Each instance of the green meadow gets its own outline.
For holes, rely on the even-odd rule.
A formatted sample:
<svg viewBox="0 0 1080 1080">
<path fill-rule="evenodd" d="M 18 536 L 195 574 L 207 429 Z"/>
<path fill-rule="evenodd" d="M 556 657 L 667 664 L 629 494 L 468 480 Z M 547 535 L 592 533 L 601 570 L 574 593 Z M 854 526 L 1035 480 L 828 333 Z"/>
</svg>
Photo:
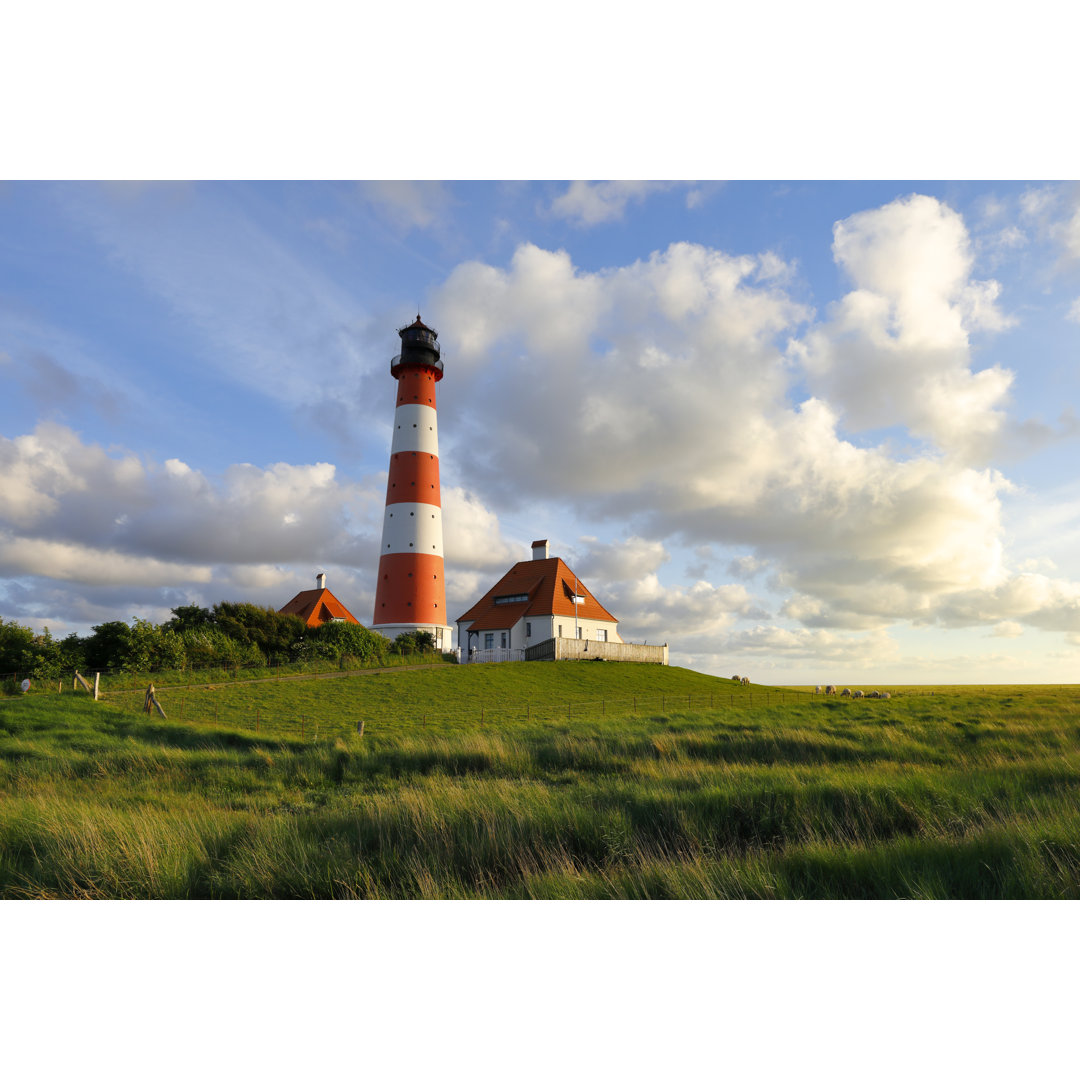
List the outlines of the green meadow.
<svg viewBox="0 0 1080 1080">
<path fill-rule="evenodd" d="M 317 677 L 167 685 L 158 694 L 168 719 L 142 713 L 144 688 L 114 683 L 98 704 L 66 683 L 0 699 L 0 896 L 7 898 L 1011 898 L 1080 898 L 1080 687 L 888 687 L 892 700 L 823 699 L 799 688 L 746 687 L 678 668 L 566 662 L 334 672 Z"/>
</svg>

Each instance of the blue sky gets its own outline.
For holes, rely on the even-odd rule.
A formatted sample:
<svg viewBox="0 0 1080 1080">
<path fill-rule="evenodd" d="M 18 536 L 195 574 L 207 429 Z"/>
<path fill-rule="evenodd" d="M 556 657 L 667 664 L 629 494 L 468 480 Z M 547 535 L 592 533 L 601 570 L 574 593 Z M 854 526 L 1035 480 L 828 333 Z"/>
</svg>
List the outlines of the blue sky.
<svg viewBox="0 0 1080 1080">
<path fill-rule="evenodd" d="M 439 331 L 447 370 L 439 398 L 449 603 L 456 616 L 543 536 L 618 616 L 627 639 L 670 642 L 673 662 L 769 682 L 1073 681 L 1080 652 L 1080 487 L 1075 472 L 1080 403 L 1080 188 L 1067 182 L 901 182 L 7 182 L 0 198 L 0 615 L 62 634 L 110 619 L 163 618 L 179 603 L 240 599 L 280 606 L 324 568 L 332 588 L 363 621 L 370 621 L 394 387 L 388 368 L 399 327 L 420 311 Z"/>
</svg>

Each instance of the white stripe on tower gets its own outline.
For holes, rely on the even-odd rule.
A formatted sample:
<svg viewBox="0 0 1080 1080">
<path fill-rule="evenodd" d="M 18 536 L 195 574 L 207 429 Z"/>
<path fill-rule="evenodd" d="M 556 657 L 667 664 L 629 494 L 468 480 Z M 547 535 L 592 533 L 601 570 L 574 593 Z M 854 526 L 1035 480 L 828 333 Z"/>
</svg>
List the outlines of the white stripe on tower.
<svg viewBox="0 0 1080 1080">
<path fill-rule="evenodd" d="M 392 441 L 391 454 L 404 451 L 416 451 L 438 455 L 437 416 L 436 409 L 427 405 L 399 404 L 395 410 L 395 427 Z"/>
<path fill-rule="evenodd" d="M 441 649 L 450 649 L 452 632 L 446 621 L 441 501 L 439 481 L 436 385 L 444 374 L 436 332 L 422 323 L 418 315 L 416 323 L 399 330 L 403 350 L 391 363 L 391 373 L 398 383 L 373 623 L 372 628 L 392 638 L 405 631 L 424 630 L 432 633 Z"/>
<path fill-rule="evenodd" d="M 392 503 L 385 508 L 381 554 L 419 554 L 443 556 L 441 507 L 428 503 Z"/>
</svg>

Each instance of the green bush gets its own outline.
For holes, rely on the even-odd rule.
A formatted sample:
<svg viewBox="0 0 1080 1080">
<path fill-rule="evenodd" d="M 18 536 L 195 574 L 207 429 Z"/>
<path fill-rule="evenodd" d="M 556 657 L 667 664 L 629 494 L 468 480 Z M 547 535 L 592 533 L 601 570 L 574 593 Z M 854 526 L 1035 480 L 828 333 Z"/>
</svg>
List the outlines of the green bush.
<svg viewBox="0 0 1080 1080">
<path fill-rule="evenodd" d="M 361 666 L 383 661 L 390 643 L 384 637 L 357 624 L 341 622 L 328 622 L 313 630 L 308 630 L 304 640 L 309 647 L 314 658 L 337 660 L 347 657 L 356 660 Z"/>
<path fill-rule="evenodd" d="M 424 631 L 414 631 L 401 633 L 395 638 L 390 651 L 401 655 L 410 655 L 420 653 L 431 653 L 435 651 L 436 644 L 434 636 L 430 632 Z"/>
<path fill-rule="evenodd" d="M 256 645 L 239 642 L 211 624 L 207 625 L 199 629 L 186 629 L 179 635 L 184 647 L 188 670 L 203 670 L 218 667 L 231 667 L 262 666 L 265 658 Z"/>
</svg>

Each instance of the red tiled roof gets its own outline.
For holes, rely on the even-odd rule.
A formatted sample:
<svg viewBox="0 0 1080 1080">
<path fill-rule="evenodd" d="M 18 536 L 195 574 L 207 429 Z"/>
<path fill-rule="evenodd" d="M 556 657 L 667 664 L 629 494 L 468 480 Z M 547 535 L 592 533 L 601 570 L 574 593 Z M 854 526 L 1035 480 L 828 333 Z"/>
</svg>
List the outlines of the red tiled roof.
<svg viewBox="0 0 1080 1080">
<path fill-rule="evenodd" d="M 524 616 L 540 617 L 553 615 L 573 618 L 576 613 L 580 618 L 617 623 L 617 619 L 603 607 L 560 558 L 518 562 L 471 608 L 456 621 L 472 621 L 471 630 L 500 629 L 511 626 Z M 495 604 L 498 597 L 518 596 L 527 593 L 528 600 L 513 603 Z M 585 601 L 576 606 L 572 599 L 575 588 Z"/>
<path fill-rule="evenodd" d="M 317 627 L 336 618 L 355 624 L 360 623 L 329 590 L 319 588 L 300 592 L 278 612 L 284 614 L 294 614 L 304 619 L 307 627 Z"/>
</svg>

